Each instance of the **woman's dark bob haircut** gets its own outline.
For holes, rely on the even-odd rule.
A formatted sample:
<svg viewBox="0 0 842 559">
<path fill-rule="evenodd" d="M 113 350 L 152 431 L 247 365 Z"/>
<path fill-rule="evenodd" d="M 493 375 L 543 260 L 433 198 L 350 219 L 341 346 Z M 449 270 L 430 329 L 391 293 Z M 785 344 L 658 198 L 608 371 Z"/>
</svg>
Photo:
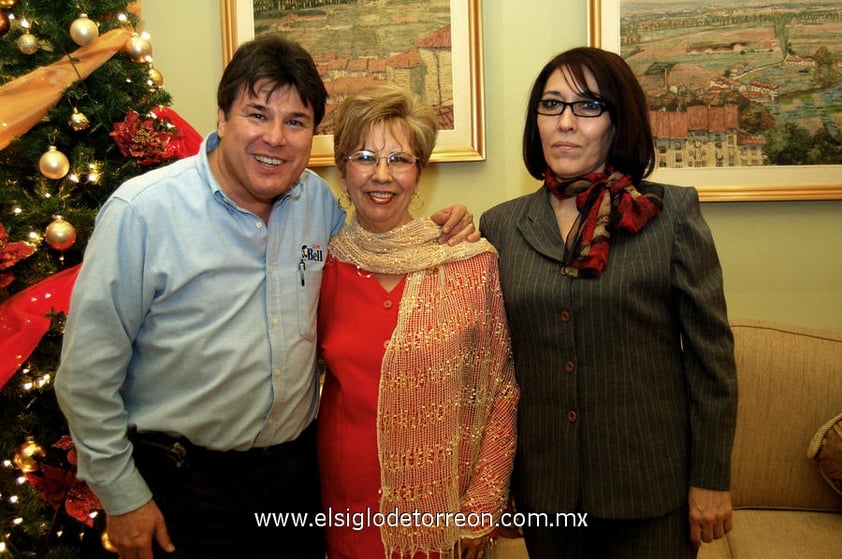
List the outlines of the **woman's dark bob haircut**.
<svg viewBox="0 0 842 559">
<path fill-rule="evenodd" d="M 527 170 L 535 179 L 543 180 L 547 167 L 537 123 L 537 107 L 549 78 L 558 68 L 565 68 L 575 83 L 569 84 L 583 97 L 603 101 L 614 128 L 613 138 L 608 153 L 606 164 L 612 165 L 614 169 L 632 177 L 634 184 L 638 184 L 653 171 L 655 162 L 654 143 L 649 120 L 645 95 L 630 67 L 618 54 L 592 47 L 579 47 L 558 54 L 544 66 L 533 84 L 528 103 L 523 139 L 523 157 Z M 592 74 L 598 91 L 591 91 L 587 84 L 586 72 Z"/>
</svg>

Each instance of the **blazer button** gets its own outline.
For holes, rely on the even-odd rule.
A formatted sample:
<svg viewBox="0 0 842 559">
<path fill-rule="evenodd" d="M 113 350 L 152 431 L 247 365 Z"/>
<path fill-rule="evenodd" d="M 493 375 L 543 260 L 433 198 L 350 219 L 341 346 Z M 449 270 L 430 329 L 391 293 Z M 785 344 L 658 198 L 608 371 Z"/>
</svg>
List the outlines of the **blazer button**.
<svg viewBox="0 0 842 559">
<path fill-rule="evenodd" d="M 577 419 L 577 415 L 576 412 L 571 410 L 567 414 L 568 421 L 571 423 L 575 423 Z"/>
<path fill-rule="evenodd" d="M 575 364 L 574 361 L 567 361 L 564 366 L 566 373 L 570 373 L 574 372 L 575 368 Z"/>
<path fill-rule="evenodd" d="M 567 310 L 563 310 L 565 311 L 562 311 L 560 317 L 563 323 L 564 322 L 569 322 L 571 318 L 571 314 Z"/>
</svg>

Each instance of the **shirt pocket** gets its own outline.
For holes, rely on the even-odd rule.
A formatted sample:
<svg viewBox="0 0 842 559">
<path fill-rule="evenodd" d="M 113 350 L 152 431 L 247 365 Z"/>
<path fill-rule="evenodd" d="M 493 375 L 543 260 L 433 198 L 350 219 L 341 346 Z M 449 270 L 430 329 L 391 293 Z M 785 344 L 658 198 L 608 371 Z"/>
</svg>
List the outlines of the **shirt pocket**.
<svg viewBox="0 0 842 559">
<path fill-rule="evenodd" d="M 316 267 L 299 270 L 298 285 L 298 309 L 299 335 L 309 341 L 315 341 L 317 332 L 317 315 L 319 296 L 323 270 L 320 264 L 317 269 Z"/>
</svg>

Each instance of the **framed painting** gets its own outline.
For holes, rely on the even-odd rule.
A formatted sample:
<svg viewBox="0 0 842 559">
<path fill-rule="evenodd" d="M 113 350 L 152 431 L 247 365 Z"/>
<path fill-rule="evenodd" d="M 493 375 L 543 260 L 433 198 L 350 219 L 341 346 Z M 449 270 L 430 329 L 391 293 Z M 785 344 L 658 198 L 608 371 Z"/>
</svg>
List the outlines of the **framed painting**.
<svg viewBox="0 0 842 559">
<path fill-rule="evenodd" d="M 379 2 L 348 0 L 220 0 L 222 28 L 223 63 L 227 64 L 239 44 L 265 32 L 287 33 L 311 53 L 319 69 L 329 94 L 325 117 L 314 139 L 310 165 L 316 167 L 333 165 L 333 111 L 344 97 L 382 79 L 399 84 L 434 107 L 438 116 L 440 128 L 436 147 L 431 158 L 433 162 L 477 161 L 485 159 L 481 0 L 438 0 L 391 2 Z"/>
<path fill-rule="evenodd" d="M 715 3 L 679 4 L 666 0 L 588 0 L 589 44 L 620 54 L 633 69 L 647 96 L 658 158 L 652 180 L 697 187 L 704 201 L 842 200 L 842 11 L 842 1 L 822 0 L 808 3 L 783 0 L 769 0 L 751 8 L 751 0 L 725 0 Z"/>
</svg>

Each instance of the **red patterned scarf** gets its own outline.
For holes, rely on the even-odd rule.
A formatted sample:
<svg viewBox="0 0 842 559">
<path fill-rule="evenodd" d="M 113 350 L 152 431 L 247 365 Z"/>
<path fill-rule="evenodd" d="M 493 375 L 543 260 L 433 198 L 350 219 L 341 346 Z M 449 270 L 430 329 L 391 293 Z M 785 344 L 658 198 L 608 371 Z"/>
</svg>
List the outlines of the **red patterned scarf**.
<svg viewBox="0 0 842 559">
<path fill-rule="evenodd" d="M 545 173 L 545 185 L 559 200 L 575 196 L 579 217 L 567 240 L 568 253 L 573 255 L 569 265 L 565 265 L 564 273 L 575 277 L 598 278 L 607 264 L 611 232 L 623 230 L 635 234 L 642 230 L 650 220 L 659 215 L 662 209 L 662 198 L 654 194 L 641 194 L 632 183 L 631 177 L 615 171 L 609 166 L 605 171 L 592 173 L 561 183 L 549 168 Z"/>
</svg>

